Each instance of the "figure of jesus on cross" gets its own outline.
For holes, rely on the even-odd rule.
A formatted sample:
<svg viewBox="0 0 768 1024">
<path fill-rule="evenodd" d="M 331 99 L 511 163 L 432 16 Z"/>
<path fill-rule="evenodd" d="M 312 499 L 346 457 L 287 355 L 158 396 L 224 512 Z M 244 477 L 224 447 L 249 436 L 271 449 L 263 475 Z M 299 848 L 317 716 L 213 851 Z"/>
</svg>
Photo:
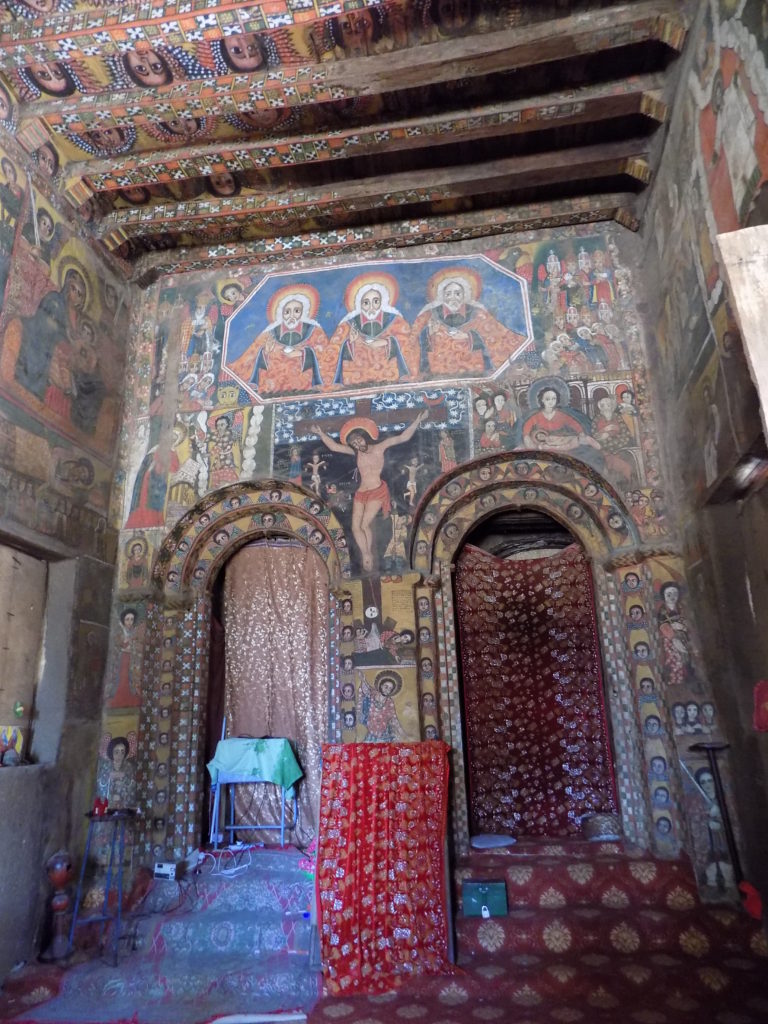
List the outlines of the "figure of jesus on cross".
<svg viewBox="0 0 768 1024">
<path fill-rule="evenodd" d="M 338 442 L 333 439 L 317 424 L 312 425 L 312 432 L 319 436 L 329 450 L 342 454 L 356 456 L 359 484 L 353 498 L 351 530 L 361 554 L 362 565 L 364 572 L 372 572 L 375 568 L 373 523 L 377 515 L 389 516 L 391 511 L 391 499 L 388 486 L 381 476 L 384 465 L 384 457 L 387 450 L 410 440 L 420 425 L 429 415 L 424 409 L 409 426 L 399 434 L 378 442 L 379 428 L 375 421 L 367 417 L 355 417 L 346 421 L 341 428 Z"/>
</svg>

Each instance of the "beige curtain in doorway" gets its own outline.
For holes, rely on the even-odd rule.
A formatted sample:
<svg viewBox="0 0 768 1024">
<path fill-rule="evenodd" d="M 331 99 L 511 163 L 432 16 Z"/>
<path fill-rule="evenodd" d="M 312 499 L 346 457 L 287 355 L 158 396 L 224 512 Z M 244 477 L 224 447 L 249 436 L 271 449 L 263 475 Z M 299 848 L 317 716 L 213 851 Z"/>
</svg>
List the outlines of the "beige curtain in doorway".
<svg viewBox="0 0 768 1024">
<path fill-rule="evenodd" d="M 277 540 L 250 545 L 236 553 L 226 566 L 224 592 L 225 662 L 225 704 L 228 736 L 283 737 L 290 739 L 305 776 L 299 784 L 299 825 L 294 835 L 297 845 L 308 846 L 316 832 L 319 806 L 322 743 L 326 740 L 329 667 L 329 601 L 327 568 L 319 555 L 299 542 Z M 273 786 L 238 786 L 237 822 L 279 822 L 279 797 Z M 275 843 L 276 832 L 248 832 L 241 837 Z"/>
</svg>

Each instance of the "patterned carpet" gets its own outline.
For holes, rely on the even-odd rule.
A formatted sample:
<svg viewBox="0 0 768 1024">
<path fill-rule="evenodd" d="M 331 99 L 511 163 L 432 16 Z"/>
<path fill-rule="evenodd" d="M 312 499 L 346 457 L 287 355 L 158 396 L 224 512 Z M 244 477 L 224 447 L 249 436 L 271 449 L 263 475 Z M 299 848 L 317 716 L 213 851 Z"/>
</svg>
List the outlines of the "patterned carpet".
<svg viewBox="0 0 768 1024">
<path fill-rule="evenodd" d="M 185 910 L 141 918 L 141 949 L 123 955 L 116 970 L 92 958 L 68 970 L 39 964 L 11 975 L 0 993 L 0 1020 L 45 1024 L 55 1021 L 70 1024 L 205 1024 L 232 1013 L 253 1014 L 303 1008 L 310 1024 L 473 1024 L 480 1021 L 513 1024 L 764 1024 L 768 1019 L 768 941 L 760 926 L 737 908 L 700 905 L 691 871 L 679 862 L 660 861 L 619 845 L 568 842 L 561 845 L 520 843 L 504 854 L 477 855 L 457 865 L 456 878 L 504 878 L 510 906 L 509 915 L 486 920 L 456 915 L 458 963 L 451 976 L 406 978 L 393 993 L 372 997 L 320 997 L 309 970 L 290 979 L 279 968 L 290 960 L 309 968 L 302 925 L 291 924 L 307 890 L 292 889 L 274 861 L 266 866 L 267 883 L 245 876 L 199 888 L 196 903 Z M 261 941 L 282 946 L 256 970 L 250 949 L 260 927 Z M 230 928 L 232 916 L 247 914 L 250 931 Z M 154 887 L 149 896 L 160 909 L 169 892 Z M 271 905 L 284 940 L 266 923 Z M 295 984 L 294 996 L 282 988 L 279 1003 L 270 1001 L 278 988 Z M 291 943 L 300 955 L 284 953 Z"/>
<path fill-rule="evenodd" d="M 469 1024 L 486 1021 L 501 1024 L 688 1024 L 764 1024 L 768 1019 L 768 942 L 762 928 L 738 908 L 701 906 L 690 868 L 679 862 L 658 861 L 616 843 L 594 844 L 572 841 L 562 844 L 520 843 L 501 854 L 476 854 L 457 866 L 457 878 L 505 879 L 510 910 L 508 916 L 486 919 L 456 915 L 458 963 L 452 978 L 408 978 L 397 991 L 385 996 L 345 999 L 324 997 L 309 1015 L 310 1024 L 350 1021 L 356 1024 Z"/>
<path fill-rule="evenodd" d="M 117 968 L 97 956 L 79 954 L 70 969 L 36 965 L 9 977 L 0 996 L 0 1020 L 16 1019 L 43 1024 L 110 1024 L 127 1021 L 137 1024 L 201 1024 L 220 1016 L 249 1012 L 273 1013 L 311 1008 L 320 994 L 320 973 L 310 965 L 309 907 L 313 899 L 314 877 L 303 869 L 301 852 L 290 848 L 246 851 L 207 864 L 216 871 L 181 882 L 156 882 L 132 914 L 126 915 L 125 939 Z"/>
</svg>

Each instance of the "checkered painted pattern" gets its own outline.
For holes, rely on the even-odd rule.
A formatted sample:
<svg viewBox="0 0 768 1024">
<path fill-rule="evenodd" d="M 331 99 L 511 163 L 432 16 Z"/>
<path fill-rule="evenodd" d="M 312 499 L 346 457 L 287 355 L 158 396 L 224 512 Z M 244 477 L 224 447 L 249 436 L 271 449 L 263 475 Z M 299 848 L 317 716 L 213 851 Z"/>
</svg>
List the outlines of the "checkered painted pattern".
<svg viewBox="0 0 768 1024">
<path fill-rule="evenodd" d="M 443 737 L 451 746 L 450 759 L 454 782 L 453 789 L 453 832 L 454 846 L 458 856 L 469 852 L 469 816 L 465 780 L 465 762 L 461 723 L 461 703 L 456 638 L 456 620 L 454 608 L 452 582 L 452 565 L 444 562 L 440 564 L 441 588 L 435 592 L 436 634 L 440 639 L 438 643 L 439 652 L 440 684 L 439 704 Z"/>
<path fill-rule="evenodd" d="M 329 666 L 328 715 L 328 727 L 327 732 L 328 742 L 336 743 L 341 741 L 341 727 L 342 723 L 340 681 L 340 645 L 341 627 L 340 604 L 338 598 L 331 592 L 329 598 Z M 351 624 L 351 616 L 348 623 Z"/>
</svg>

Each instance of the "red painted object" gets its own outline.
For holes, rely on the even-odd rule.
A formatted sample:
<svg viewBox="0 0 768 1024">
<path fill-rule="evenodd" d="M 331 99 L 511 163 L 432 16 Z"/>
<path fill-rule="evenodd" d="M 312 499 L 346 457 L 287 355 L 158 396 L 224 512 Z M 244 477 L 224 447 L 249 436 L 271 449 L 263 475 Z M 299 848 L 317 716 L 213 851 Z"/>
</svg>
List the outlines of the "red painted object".
<svg viewBox="0 0 768 1024">
<path fill-rule="evenodd" d="M 768 732 L 768 680 L 760 680 L 755 684 L 754 691 L 754 711 L 753 724 L 756 731 L 763 732 Z"/>
<path fill-rule="evenodd" d="M 744 909 L 754 920 L 762 920 L 762 915 L 763 911 L 762 904 L 762 899 L 757 889 L 750 882 L 742 881 L 738 887 L 742 895 L 742 900 Z"/>
</svg>

